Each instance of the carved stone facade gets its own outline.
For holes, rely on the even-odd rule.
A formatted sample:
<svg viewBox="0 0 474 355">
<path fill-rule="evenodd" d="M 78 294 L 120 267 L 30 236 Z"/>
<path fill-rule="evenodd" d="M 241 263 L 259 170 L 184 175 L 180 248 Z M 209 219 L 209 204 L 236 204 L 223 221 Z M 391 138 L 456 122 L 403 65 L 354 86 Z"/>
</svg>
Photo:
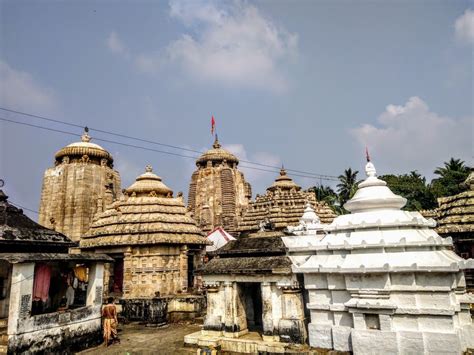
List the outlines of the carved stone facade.
<svg viewBox="0 0 474 355">
<path fill-rule="evenodd" d="M 216 137 L 213 147 L 201 156 L 196 162 L 197 170 L 192 174 L 188 197 L 188 209 L 204 232 L 208 232 L 219 226 L 232 234 L 236 232 L 238 224 L 244 211 L 248 205 L 251 195 L 251 187 L 249 183 L 245 181 L 244 174 L 237 169 L 239 162 L 237 157 L 226 150 L 222 148 Z"/>
<path fill-rule="evenodd" d="M 255 200 L 251 202 L 245 213 L 239 226 L 239 232 L 244 233 L 255 232 L 261 229 L 283 230 L 288 226 L 297 225 L 304 212 L 306 204 L 309 202 L 314 209 L 319 218 L 322 223 L 331 223 L 336 216 L 329 206 L 325 202 L 317 201 L 314 192 L 302 191 L 301 187 L 294 182 L 286 173 L 285 169 L 282 168 L 279 176 L 272 185 L 267 190 L 266 194 L 257 196 Z"/>
<path fill-rule="evenodd" d="M 106 267 L 104 289 L 106 295 L 112 294 L 127 299 L 151 299 L 158 295 L 171 295 L 185 291 L 195 286 L 193 274 L 194 267 L 199 266 L 204 247 L 208 243 L 193 219 L 188 215 L 182 197 L 173 197 L 173 193 L 152 170 L 151 166 L 147 166 L 145 173 L 139 176 L 133 184 L 125 190 L 122 198 L 108 206 L 105 211 L 96 216 L 89 232 L 80 241 L 81 250 L 89 250 L 108 254 L 116 261 Z"/>
<path fill-rule="evenodd" d="M 82 137 L 82 141 L 70 144 L 57 152 L 55 156 L 55 166 L 47 169 L 44 174 L 39 214 L 39 224 L 63 233 L 76 242 L 87 232 L 90 227 L 94 214 L 103 210 L 105 206 L 120 196 L 121 184 L 119 173 L 113 169 L 113 159 L 111 154 L 98 145 L 90 142 L 90 137 L 86 131 Z"/>
</svg>

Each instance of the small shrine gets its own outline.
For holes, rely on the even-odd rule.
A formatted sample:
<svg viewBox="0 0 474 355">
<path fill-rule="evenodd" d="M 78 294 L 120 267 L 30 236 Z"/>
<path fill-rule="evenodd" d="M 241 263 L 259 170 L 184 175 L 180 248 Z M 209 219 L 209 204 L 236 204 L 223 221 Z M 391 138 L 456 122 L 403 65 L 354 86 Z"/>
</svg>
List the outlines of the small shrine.
<svg viewBox="0 0 474 355">
<path fill-rule="evenodd" d="M 304 275 L 304 287 L 308 293 L 308 301 L 306 305 L 310 315 L 310 322 L 308 326 L 309 343 L 312 347 L 342 351 L 350 351 L 356 354 L 427 354 L 431 353 L 460 354 L 474 346 L 474 329 L 469 309 L 474 300 L 471 294 L 466 293 L 465 271 L 474 267 L 474 259 L 464 260 L 452 251 L 452 238 L 441 238 L 434 229 L 434 220 L 426 220 L 420 213 L 400 210 L 406 203 L 406 199 L 392 193 L 385 182 L 377 178 L 375 166 L 369 161 L 365 168 L 367 178 L 359 184 L 357 192 L 343 207 L 352 213 L 339 216 L 328 226 L 324 226 L 324 234 L 318 236 L 308 231 L 283 238 L 293 264 L 292 271 Z"/>
</svg>

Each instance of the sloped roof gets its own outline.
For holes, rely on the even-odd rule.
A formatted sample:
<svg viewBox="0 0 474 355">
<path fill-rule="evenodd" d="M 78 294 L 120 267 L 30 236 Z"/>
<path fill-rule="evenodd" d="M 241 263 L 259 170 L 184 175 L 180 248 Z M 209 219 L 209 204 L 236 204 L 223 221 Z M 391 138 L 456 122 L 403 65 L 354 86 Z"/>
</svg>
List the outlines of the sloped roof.
<svg viewBox="0 0 474 355">
<path fill-rule="evenodd" d="M 0 244 L 36 244 L 67 247 L 77 245 L 63 234 L 42 226 L 35 222 L 25 215 L 21 209 L 14 206 L 8 202 L 8 198 L 2 190 L 0 190 Z"/>
<path fill-rule="evenodd" d="M 464 183 L 468 190 L 453 196 L 439 198 L 438 201 L 439 206 L 437 210 L 438 216 L 437 220 L 438 224 L 437 231 L 442 234 L 457 233 L 474 233 L 474 172 L 471 172 Z"/>
</svg>

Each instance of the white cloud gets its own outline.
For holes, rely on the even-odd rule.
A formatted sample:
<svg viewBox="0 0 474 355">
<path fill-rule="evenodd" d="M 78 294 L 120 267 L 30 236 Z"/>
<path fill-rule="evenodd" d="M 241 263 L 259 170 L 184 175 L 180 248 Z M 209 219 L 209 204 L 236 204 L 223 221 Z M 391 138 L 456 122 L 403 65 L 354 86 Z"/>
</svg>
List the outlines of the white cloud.
<svg viewBox="0 0 474 355">
<path fill-rule="evenodd" d="M 266 170 L 271 170 L 271 168 L 247 163 L 243 161 L 250 161 L 256 163 L 263 164 L 276 167 L 281 166 L 281 159 L 276 155 L 266 152 L 257 152 L 250 154 L 248 154 L 245 148 L 242 144 L 229 144 L 222 147 L 231 152 L 239 158 L 240 162 L 239 168 L 244 172 L 247 181 L 249 181 L 254 189 L 259 188 L 256 192 L 267 187 L 270 186 L 273 181 L 278 175 L 278 171 L 273 172 L 263 171 Z"/>
<path fill-rule="evenodd" d="M 426 103 L 418 97 L 411 97 L 404 106 L 388 105 L 385 110 L 378 118 L 378 127 L 368 123 L 350 131 L 360 145 L 362 155 L 363 147 L 368 146 L 371 153 L 381 164 L 385 173 L 408 172 L 412 170 L 416 170 L 430 177 L 435 167 L 440 165 L 451 157 L 464 159 L 469 163 L 472 156 L 473 118 L 471 117 L 457 119 L 450 117 L 443 117 L 431 111 Z"/>
<path fill-rule="evenodd" d="M 457 18 L 454 25 L 455 29 L 455 35 L 457 40 L 462 43 L 470 44 L 474 44 L 474 11 L 471 9 L 467 9 L 461 16 Z"/>
<path fill-rule="evenodd" d="M 280 67 L 285 61 L 290 60 L 297 54 L 297 47 L 298 37 L 282 28 L 277 26 L 270 20 L 264 17 L 256 7 L 245 2 L 236 1 L 226 5 L 219 3 L 174 0 L 170 2 L 170 16 L 180 21 L 189 29 L 188 33 L 182 34 L 180 38 L 169 43 L 167 47 L 154 53 L 147 53 L 136 56 L 135 60 L 138 67 L 143 71 L 154 73 L 164 69 L 167 65 L 176 65 L 185 73 L 195 80 L 216 82 L 221 84 L 260 88 L 279 92 L 287 89 L 287 79 L 281 74 Z"/>
<path fill-rule="evenodd" d="M 0 60 L 0 104 L 8 108 L 41 114 L 53 114 L 57 112 L 58 106 L 57 98 L 52 89 L 40 85 L 29 73 L 12 68 L 8 63 Z"/>
<path fill-rule="evenodd" d="M 129 56 L 129 52 L 128 50 L 116 32 L 111 32 L 106 40 L 106 44 L 109 50 L 114 53 L 123 55 L 124 56 L 128 58 Z"/>
</svg>

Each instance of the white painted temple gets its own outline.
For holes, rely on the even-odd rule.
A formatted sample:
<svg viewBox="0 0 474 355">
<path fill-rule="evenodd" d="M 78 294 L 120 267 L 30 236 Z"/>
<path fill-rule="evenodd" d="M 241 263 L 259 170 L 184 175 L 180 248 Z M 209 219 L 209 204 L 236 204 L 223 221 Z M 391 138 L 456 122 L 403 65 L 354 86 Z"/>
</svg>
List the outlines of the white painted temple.
<svg viewBox="0 0 474 355">
<path fill-rule="evenodd" d="M 288 248 L 293 265 L 293 272 L 304 274 L 304 286 L 308 293 L 307 307 L 310 312 L 310 322 L 308 326 L 309 343 L 313 347 L 352 352 L 356 354 L 460 354 L 467 348 L 474 348 L 474 330 L 467 303 L 473 302 L 472 294 L 466 294 L 463 270 L 474 267 L 474 259 L 465 260 L 457 256 L 452 250 L 452 238 L 442 238 L 434 230 L 435 222 L 422 217 L 420 213 L 400 210 L 406 203 L 406 199 L 392 193 L 384 181 L 378 179 L 373 163 L 368 162 L 365 169 L 367 176 L 352 199 L 343 206 L 352 214 L 338 216 L 332 223 L 324 228 L 326 235 L 312 232 L 305 227 L 282 239 Z"/>
</svg>

